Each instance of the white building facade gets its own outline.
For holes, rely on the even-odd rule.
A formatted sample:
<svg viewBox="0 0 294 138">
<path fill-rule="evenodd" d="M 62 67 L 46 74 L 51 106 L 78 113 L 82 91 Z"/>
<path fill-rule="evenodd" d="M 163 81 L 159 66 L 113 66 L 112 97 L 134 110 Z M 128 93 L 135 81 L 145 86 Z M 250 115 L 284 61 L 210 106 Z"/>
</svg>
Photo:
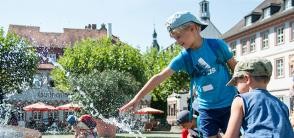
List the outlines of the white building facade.
<svg viewBox="0 0 294 138">
<path fill-rule="evenodd" d="M 233 51 L 234 55 L 237 60 L 241 60 L 246 58 L 261 57 L 265 58 L 271 61 L 273 66 L 273 73 L 271 79 L 269 83 L 268 88 L 271 94 L 277 97 L 285 103 L 291 111 L 293 109 L 294 99 L 290 92 L 290 88 L 292 84 L 293 86 L 294 66 L 294 10 L 293 6 L 294 4 L 293 0 L 265 0 L 253 10 L 250 14 L 246 16 L 238 23 L 222 36 L 230 46 L 231 50 Z"/>
</svg>

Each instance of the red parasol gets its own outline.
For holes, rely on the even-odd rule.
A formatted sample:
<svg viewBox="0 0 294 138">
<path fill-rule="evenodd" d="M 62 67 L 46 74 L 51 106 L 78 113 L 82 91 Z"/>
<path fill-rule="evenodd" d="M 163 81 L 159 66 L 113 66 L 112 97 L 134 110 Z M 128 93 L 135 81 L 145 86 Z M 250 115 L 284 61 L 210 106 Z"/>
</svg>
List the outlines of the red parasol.
<svg viewBox="0 0 294 138">
<path fill-rule="evenodd" d="M 27 111 L 45 111 L 56 110 L 56 108 L 54 106 L 48 105 L 44 103 L 40 102 L 33 104 L 23 107 L 24 110 Z"/>
<path fill-rule="evenodd" d="M 160 114 L 165 113 L 163 111 L 149 107 L 144 107 L 146 108 L 143 108 L 135 112 L 135 114 Z"/>
<path fill-rule="evenodd" d="M 81 107 L 77 104 L 70 103 L 56 107 L 57 110 L 72 110 L 73 111 L 80 110 Z"/>
</svg>

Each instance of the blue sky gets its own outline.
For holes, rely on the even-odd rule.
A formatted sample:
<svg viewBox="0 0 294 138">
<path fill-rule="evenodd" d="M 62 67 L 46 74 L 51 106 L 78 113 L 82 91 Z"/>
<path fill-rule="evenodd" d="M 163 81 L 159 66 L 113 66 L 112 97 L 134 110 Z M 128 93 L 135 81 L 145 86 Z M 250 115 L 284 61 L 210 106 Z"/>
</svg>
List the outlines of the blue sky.
<svg viewBox="0 0 294 138">
<path fill-rule="evenodd" d="M 158 39 L 159 45 L 163 48 L 174 42 L 170 37 L 165 27 L 165 22 L 168 17 L 175 12 L 180 11 L 189 11 L 198 16 L 199 10 L 199 2 L 203 0 L 0 0 L 1 5 L 0 12 L 0 26 L 7 30 L 9 24 L 28 25 L 40 26 L 42 32 L 62 32 L 62 28 L 84 28 L 85 25 L 89 24 L 96 24 L 99 26 L 103 23 L 112 23 L 112 30 L 113 34 L 119 37 L 123 41 L 131 45 L 144 51 L 146 47 L 151 45 L 154 26 L 158 34 Z M 210 8 L 211 20 L 219 30 L 223 33 L 229 29 L 246 15 L 250 13 L 255 7 L 264 0 L 208 0 L 210 3 Z"/>
</svg>

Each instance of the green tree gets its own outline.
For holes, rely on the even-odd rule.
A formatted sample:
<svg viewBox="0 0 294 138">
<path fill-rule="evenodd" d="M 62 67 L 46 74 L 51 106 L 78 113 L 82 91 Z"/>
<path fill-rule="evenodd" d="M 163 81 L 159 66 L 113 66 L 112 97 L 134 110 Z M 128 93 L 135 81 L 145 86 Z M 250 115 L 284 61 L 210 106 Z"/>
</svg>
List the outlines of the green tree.
<svg viewBox="0 0 294 138">
<path fill-rule="evenodd" d="M 122 106 L 125 102 L 130 100 L 136 93 L 140 87 L 140 83 L 136 81 L 132 75 L 128 73 L 124 73 L 114 70 L 105 70 L 101 72 L 95 70 L 89 74 L 80 74 L 77 78 L 73 78 L 71 82 L 76 86 L 70 91 L 73 91 L 72 100 L 81 102 L 83 106 L 83 110 L 90 114 L 95 115 L 100 114 L 107 118 L 116 115 L 118 108 Z"/>
<path fill-rule="evenodd" d="M 148 78 L 150 78 L 161 71 L 166 67 L 167 67 L 171 60 L 177 55 L 178 55 L 181 50 L 181 46 L 176 45 L 171 49 L 163 51 L 158 52 L 156 49 L 152 49 L 147 52 L 144 56 L 144 58 L 147 68 L 146 74 Z M 175 73 L 173 76 L 166 80 L 158 87 L 153 90 L 152 95 L 155 102 L 159 99 L 166 101 L 167 96 L 174 92 L 178 92 L 184 90 L 188 90 L 189 88 L 189 78 L 187 74 L 188 73 L 181 72 L 179 73 Z"/>
<path fill-rule="evenodd" d="M 145 66 L 143 61 L 142 56 L 139 51 L 124 43 L 120 42 L 113 43 L 110 39 L 104 38 L 97 40 L 87 39 L 77 43 L 71 48 L 67 48 L 64 53 L 63 57 L 59 58 L 58 63 L 65 69 L 55 68 L 52 72 L 52 77 L 55 82 L 57 88 L 63 91 L 69 91 L 70 86 L 68 81 L 68 77 L 66 77 L 67 72 L 69 72 L 71 76 L 77 76 L 80 74 L 88 74 L 95 70 L 101 72 L 105 70 L 116 70 L 120 72 L 125 72 L 129 73 L 134 76 L 136 81 L 142 83 L 146 81 L 145 70 Z"/>
<path fill-rule="evenodd" d="M 145 73 L 145 65 L 142 56 L 139 51 L 124 43 L 118 42 L 113 43 L 110 39 L 103 38 L 98 40 L 87 39 L 77 43 L 71 48 L 66 49 L 63 56 L 58 61 L 62 68 L 55 68 L 52 72 L 52 77 L 55 82 L 56 87 L 61 90 L 71 94 L 72 100 L 80 102 L 85 106 L 84 110 L 88 113 L 95 114 L 94 111 L 100 113 L 105 117 L 113 116 L 117 109 L 117 108 L 134 96 L 139 89 L 146 80 Z"/>
<path fill-rule="evenodd" d="M 39 60 L 34 48 L 30 46 L 28 42 L 14 34 L 10 33 L 8 33 L 5 37 L 3 29 L 0 29 L 0 103 L 2 103 L 4 94 L 13 92 L 15 91 L 20 92 L 22 88 L 29 86 L 32 82 L 33 75 L 34 75 L 37 69 L 38 62 Z"/>
</svg>

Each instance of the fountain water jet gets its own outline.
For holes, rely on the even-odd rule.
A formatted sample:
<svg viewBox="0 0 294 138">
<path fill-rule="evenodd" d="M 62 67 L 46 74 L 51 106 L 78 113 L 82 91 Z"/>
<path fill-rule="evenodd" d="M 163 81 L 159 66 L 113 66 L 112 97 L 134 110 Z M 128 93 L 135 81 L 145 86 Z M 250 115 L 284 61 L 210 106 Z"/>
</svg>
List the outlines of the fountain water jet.
<svg viewBox="0 0 294 138">
<path fill-rule="evenodd" d="M 93 110 L 92 109 L 91 115 L 98 118 L 99 119 L 108 124 L 114 125 L 119 128 L 125 132 L 129 132 L 127 133 L 137 136 L 135 137 L 140 137 L 145 138 L 139 130 L 135 131 L 132 131 L 131 127 L 132 126 L 124 121 L 128 118 L 126 118 L 120 122 L 117 118 L 112 117 L 108 119 L 107 119 L 100 114 L 97 109 L 93 106 L 93 103 L 91 103 L 90 106 Z M 53 60 L 49 57 L 47 57 L 49 62 L 53 64 L 54 66 L 59 68 L 63 71 L 66 72 L 66 77 L 73 79 L 75 78 L 71 78 L 70 73 L 71 72 L 68 72 L 58 63 Z M 84 97 L 88 97 L 88 95 L 84 92 L 81 90 L 79 86 L 75 86 L 77 91 Z M 71 97 L 70 98 L 71 100 Z"/>
</svg>

